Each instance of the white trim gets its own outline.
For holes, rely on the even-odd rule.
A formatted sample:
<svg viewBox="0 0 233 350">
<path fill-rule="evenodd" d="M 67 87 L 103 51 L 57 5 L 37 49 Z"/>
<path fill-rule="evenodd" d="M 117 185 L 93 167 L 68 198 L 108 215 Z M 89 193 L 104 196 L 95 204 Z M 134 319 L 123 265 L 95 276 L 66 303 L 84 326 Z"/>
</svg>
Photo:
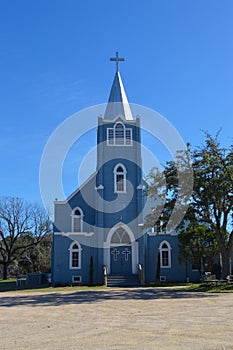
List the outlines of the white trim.
<svg viewBox="0 0 233 350">
<path fill-rule="evenodd" d="M 69 250 L 68 248 L 69 252 L 69 269 L 76 270 L 81 269 L 81 254 L 82 250 L 81 246 L 78 241 L 73 241 L 70 245 Z M 73 252 L 77 252 L 79 253 L 78 258 L 78 265 L 77 267 L 73 267 L 72 264 L 72 257 L 73 259 L 72 254 Z M 78 246 L 78 249 L 73 249 L 73 246 L 76 245 Z"/>
<path fill-rule="evenodd" d="M 111 242 L 110 247 L 114 247 L 117 246 L 115 247 L 120 246 L 131 246 L 131 243 L 112 243 Z"/>
<path fill-rule="evenodd" d="M 96 233 L 92 232 L 54 232 L 53 234 L 55 235 L 68 237 L 73 236 L 85 236 L 89 237 L 94 235 Z"/>
<path fill-rule="evenodd" d="M 133 233 L 129 227 L 125 224 L 121 222 L 118 223 L 110 229 L 110 230 L 107 236 L 106 242 L 108 247 L 110 247 L 111 243 L 112 236 L 118 228 L 123 228 L 128 234 L 130 238 L 131 242 L 131 243 L 135 241 L 135 238 Z"/>
<path fill-rule="evenodd" d="M 136 124 L 136 119 L 128 120 L 127 120 L 120 114 L 118 115 L 113 119 L 109 119 L 101 118 L 103 122 L 103 124 L 108 124 L 112 123 L 113 124 L 117 122 L 119 120 L 120 120 L 124 123 L 126 122 L 128 124 L 132 124 L 132 125 Z M 136 116 L 137 119 L 137 117 L 141 118 L 140 116 Z"/>
<path fill-rule="evenodd" d="M 137 189 L 140 190 L 145 190 L 146 188 L 146 186 L 141 184 L 137 186 Z"/>
<path fill-rule="evenodd" d="M 160 255 L 160 267 L 163 268 L 171 268 L 171 251 L 172 249 L 170 243 L 167 241 L 165 240 L 161 242 L 159 247 Z M 164 266 L 163 264 L 163 260 L 162 253 L 164 252 L 168 252 L 168 266 Z M 162 248 L 162 247 L 165 243 L 167 246 L 167 248 Z"/>
<path fill-rule="evenodd" d="M 100 190 L 104 189 L 104 187 L 101 183 L 98 187 L 95 187 L 95 190 Z"/>
<path fill-rule="evenodd" d="M 149 236 L 156 236 L 157 234 L 157 232 L 156 231 L 152 232 L 154 231 L 148 231 L 147 234 Z"/>
</svg>

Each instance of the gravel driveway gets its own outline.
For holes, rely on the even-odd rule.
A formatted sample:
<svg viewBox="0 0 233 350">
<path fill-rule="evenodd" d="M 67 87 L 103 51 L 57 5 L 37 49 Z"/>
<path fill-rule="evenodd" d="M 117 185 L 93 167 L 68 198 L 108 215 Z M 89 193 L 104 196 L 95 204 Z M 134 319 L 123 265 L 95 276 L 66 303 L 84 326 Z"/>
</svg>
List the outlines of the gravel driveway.
<svg viewBox="0 0 233 350">
<path fill-rule="evenodd" d="M 233 294 L 212 294 L 187 292 L 165 288 L 134 288 L 130 289 L 111 289 L 63 292 L 50 291 L 46 292 L 6 292 L 0 294 L 0 350 L 41 350 L 84 350 L 121 349 L 156 350 L 185 349 L 200 350 L 204 349 L 223 350 L 233 349 Z"/>
</svg>

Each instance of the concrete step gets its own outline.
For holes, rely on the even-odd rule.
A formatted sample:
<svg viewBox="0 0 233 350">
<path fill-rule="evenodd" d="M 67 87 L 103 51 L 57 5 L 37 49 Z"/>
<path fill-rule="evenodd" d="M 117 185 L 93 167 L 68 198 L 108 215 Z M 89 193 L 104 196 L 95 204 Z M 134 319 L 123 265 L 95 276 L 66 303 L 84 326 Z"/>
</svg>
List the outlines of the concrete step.
<svg viewBox="0 0 233 350">
<path fill-rule="evenodd" d="M 139 280 L 137 275 L 109 275 L 107 278 L 107 287 L 127 287 L 140 286 Z"/>
</svg>

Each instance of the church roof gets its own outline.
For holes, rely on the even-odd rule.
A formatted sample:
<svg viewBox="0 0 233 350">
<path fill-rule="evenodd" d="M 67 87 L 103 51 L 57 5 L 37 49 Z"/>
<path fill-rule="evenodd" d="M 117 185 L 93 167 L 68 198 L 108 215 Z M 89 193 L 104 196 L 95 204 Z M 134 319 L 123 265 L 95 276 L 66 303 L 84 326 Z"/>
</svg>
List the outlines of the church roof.
<svg viewBox="0 0 233 350">
<path fill-rule="evenodd" d="M 133 120 L 133 119 L 130 107 L 127 98 L 125 91 L 120 74 L 118 70 L 118 66 L 117 65 L 117 69 L 111 89 L 109 98 L 104 117 L 104 119 L 110 120 L 114 120 L 116 117 L 120 115 L 127 120 Z"/>
</svg>

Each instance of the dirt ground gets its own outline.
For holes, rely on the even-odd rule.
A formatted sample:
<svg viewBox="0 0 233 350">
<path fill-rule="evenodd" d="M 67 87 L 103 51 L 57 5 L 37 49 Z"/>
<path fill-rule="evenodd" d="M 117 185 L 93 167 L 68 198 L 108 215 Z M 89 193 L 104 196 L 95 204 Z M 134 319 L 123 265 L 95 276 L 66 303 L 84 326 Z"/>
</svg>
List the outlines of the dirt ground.
<svg viewBox="0 0 233 350">
<path fill-rule="evenodd" d="M 0 350 L 7 350 L 40 350 L 77 350 L 121 349 L 156 350 L 185 349 L 200 350 L 204 349 L 219 350 L 228 350 L 233 349 L 233 294 L 213 294 L 176 291 L 166 288 L 136 288 L 134 289 L 111 289 L 63 292 L 52 291 L 48 292 L 6 292 L 0 294 Z"/>
</svg>

